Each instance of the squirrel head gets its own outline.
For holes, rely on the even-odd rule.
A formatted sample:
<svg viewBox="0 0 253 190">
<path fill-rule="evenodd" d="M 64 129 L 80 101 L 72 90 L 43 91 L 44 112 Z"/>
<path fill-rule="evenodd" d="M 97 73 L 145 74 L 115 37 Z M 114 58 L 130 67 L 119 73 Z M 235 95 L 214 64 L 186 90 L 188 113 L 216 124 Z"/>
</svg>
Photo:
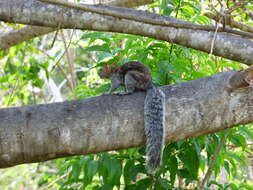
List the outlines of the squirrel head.
<svg viewBox="0 0 253 190">
<path fill-rule="evenodd" d="M 104 65 L 100 70 L 99 68 L 98 74 L 100 78 L 104 78 L 109 79 L 113 74 L 117 72 L 119 67 L 118 66 L 114 64 L 109 64 L 111 65 Z"/>
</svg>

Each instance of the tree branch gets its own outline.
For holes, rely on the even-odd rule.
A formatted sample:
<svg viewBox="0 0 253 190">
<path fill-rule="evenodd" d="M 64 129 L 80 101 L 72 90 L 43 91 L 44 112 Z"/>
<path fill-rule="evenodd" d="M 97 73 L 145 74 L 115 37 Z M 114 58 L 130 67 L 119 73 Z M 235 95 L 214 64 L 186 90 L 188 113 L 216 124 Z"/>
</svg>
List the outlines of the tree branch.
<svg viewBox="0 0 253 190">
<path fill-rule="evenodd" d="M 27 40 L 29 40 L 35 37 L 41 36 L 54 31 L 58 29 L 57 28 L 53 28 L 34 26 L 25 26 L 24 28 L 16 30 L 12 30 L 3 34 L 0 35 L 0 50 L 2 50 L 10 48 L 10 47 Z M 124 0 L 117 0 L 106 3 L 106 4 L 111 6 L 126 7 L 130 8 L 139 6 L 149 4 L 153 2 L 153 0 L 130 0 L 132 1 Z"/>
<path fill-rule="evenodd" d="M 16 30 L 12 30 L 8 32 L 4 33 L 0 35 L 0 50 L 6 49 L 8 48 L 24 41 L 32 39 L 32 38 L 40 36 L 54 31 L 58 29 L 46 27 L 32 26 L 26 26 L 26 27 Z"/>
<path fill-rule="evenodd" d="M 113 0 L 107 3 L 104 4 L 112 6 L 124 7 L 131 8 L 140 6 L 150 4 L 154 2 L 153 0 Z"/>
<path fill-rule="evenodd" d="M 126 8 L 118 7 L 113 7 L 105 5 L 92 5 L 77 3 L 70 2 L 58 0 L 41 0 L 39 1 L 57 5 L 75 9 L 85 11 L 96 13 L 104 15 L 111 16 L 118 18 L 122 18 L 149 24 L 153 24 L 157 25 L 174 27 L 181 28 L 193 29 L 209 31 L 216 31 L 217 27 L 206 25 L 200 25 L 186 22 L 175 19 L 172 18 L 167 16 L 155 14 L 147 11 L 137 10 L 139 11 Z M 253 34 L 237 31 L 230 29 L 229 30 L 221 28 L 218 28 L 218 31 L 227 32 L 238 35 L 242 35 L 250 38 L 253 38 Z"/>
<path fill-rule="evenodd" d="M 2 21 L 44 26 L 55 28 L 59 27 L 63 28 L 86 29 L 90 30 L 114 32 L 133 34 L 145 36 L 163 40 L 199 50 L 209 53 L 211 49 L 211 44 L 213 37 L 213 32 L 208 32 L 204 31 L 169 27 L 156 25 L 146 24 L 139 22 L 116 18 L 109 16 L 101 16 L 103 15 L 87 12 L 79 11 L 74 9 L 70 9 L 47 4 L 32 0 L 21 0 L 17 1 L 13 0 L 2 0 L 0 3 L 0 18 Z M 218 33 L 215 42 L 213 50 L 213 54 L 250 65 L 253 64 L 252 53 L 253 55 L 253 42 L 249 40 L 240 38 L 235 36 Z"/>
<path fill-rule="evenodd" d="M 121 96 L 113 95 L 108 95 L 81 100 L 69 101 L 58 103 L 0 109 L 0 168 L 8 167 L 23 163 L 28 163 L 42 161 L 62 157 L 100 152 L 125 148 L 143 146 L 145 142 L 143 123 L 143 115 L 144 93 L 135 93 L 132 95 Z M 225 87 L 230 76 L 237 72 L 231 71 L 192 81 L 163 87 L 167 99 L 166 126 L 166 141 L 169 142 L 180 140 L 214 132 L 237 125 L 249 123 L 253 121 L 253 101 L 252 90 L 243 90 L 228 92 Z"/>
<path fill-rule="evenodd" d="M 213 32 L 209 32 L 198 30 L 183 29 L 156 25 L 146 24 L 139 22 L 116 18 L 109 16 L 103 16 L 98 14 L 69 9 L 47 4 L 32 0 L 21 0 L 17 1 L 13 0 L 2 0 L 0 3 L 0 19 L 7 22 L 12 22 L 26 24 L 37 25 L 58 28 L 58 27 L 65 28 L 85 29 L 92 30 L 124 33 L 141 35 L 158 39 L 163 40 L 199 50 L 209 53 L 211 49 L 211 44 L 213 37 Z M 218 33 L 215 41 L 215 45 L 213 50 L 213 54 L 250 65 L 253 63 L 253 42 L 249 40 L 240 38 L 235 36 Z"/>
<path fill-rule="evenodd" d="M 230 15 L 222 15 L 221 13 L 217 12 L 217 15 L 210 12 L 206 12 L 205 14 L 204 12 L 204 15 L 211 19 L 215 20 L 216 22 L 220 22 L 220 23 L 228 25 L 232 27 L 240 29 L 240 30 L 248 32 L 253 33 L 253 27 L 248 26 L 244 24 L 234 21 Z M 226 19 L 221 19 L 224 17 Z"/>
</svg>

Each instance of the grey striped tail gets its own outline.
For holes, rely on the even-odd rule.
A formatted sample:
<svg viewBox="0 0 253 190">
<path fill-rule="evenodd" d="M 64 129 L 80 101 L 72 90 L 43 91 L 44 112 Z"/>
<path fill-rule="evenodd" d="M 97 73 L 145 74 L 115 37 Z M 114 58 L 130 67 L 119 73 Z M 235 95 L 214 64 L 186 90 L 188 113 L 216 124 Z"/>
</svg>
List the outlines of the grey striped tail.
<svg viewBox="0 0 253 190">
<path fill-rule="evenodd" d="M 147 92 L 145 100 L 144 111 L 145 132 L 146 138 L 146 147 L 147 165 L 149 172 L 153 173 L 157 172 L 156 171 L 159 167 L 161 163 L 165 134 L 165 96 L 163 92 L 158 88 L 154 86 L 150 89 Z"/>
</svg>

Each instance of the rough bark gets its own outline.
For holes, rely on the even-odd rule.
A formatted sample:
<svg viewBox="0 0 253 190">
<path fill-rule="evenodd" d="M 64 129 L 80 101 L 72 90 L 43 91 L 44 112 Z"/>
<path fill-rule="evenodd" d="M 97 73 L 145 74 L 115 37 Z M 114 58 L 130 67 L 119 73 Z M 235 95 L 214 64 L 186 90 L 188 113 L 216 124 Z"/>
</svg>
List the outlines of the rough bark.
<svg viewBox="0 0 253 190">
<path fill-rule="evenodd" d="M 113 0 L 107 3 L 104 3 L 111 6 L 127 7 L 130 8 L 140 6 L 149 4 L 153 3 L 153 0 Z"/>
<path fill-rule="evenodd" d="M 27 40 L 29 40 L 33 38 L 55 31 L 57 29 L 52 28 L 35 26 L 29 26 L 16 30 L 12 30 L 8 32 L 4 33 L 0 35 L 0 50 L 6 49 L 12 46 Z"/>
<path fill-rule="evenodd" d="M 27 26 L 23 28 L 11 30 L 0 35 L 0 50 L 3 50 L 22 42 L 28 40 L 32 39 L 32 38 L 41 36 L 54 31 L 58 29 L 56 28 L 52 28 L 36 26 Z M 133 7 L 149 4 L 153 2 L 152 0 L 130 0 L 132 1 L 124 0 L 114 0 L 116 1 L 112 1 L 105 3 L 108 5 L 115 6 L 132 8 Z"/>
<path fill-rule="evenodd" d="M 101 152 L 125 148 L 143 146 L 145 141 L 143 122 L 143 106 L 145 93 L 137 93 L 125 96 L 108 95 L 81 100 L 69 101 L 58 103 L 1 109 L 0 112 L 0 167 L 7 167 L 23 163 L 28 163 L 41 161 L 68 156 Z M 227 83 L 228 78 L 236 72 L 231 71 L 192 81 L 163 87 L 167 100 L 166 104 L 167 108 L 166 117 L 166 141 L 171 142 L 214 132 L 240 124 L 245 124 L 253 121 L 253 91 L 249 88 L 228 92 L 225 87 Z"/>
<path fill-rule="evenodd" d="M 147 24 L 140 22 L 117 18 L 110 16 L 105 16 L 98 14 L 86 12 L 50 5 L 32 0 L 21 0 L 17 1 L 13 0 L 2 0 L 0 3 L 0 18 L 2 21 L 51 27 L 56 28 L 68 28 L 83 29 L 114 32 L 134 34 L 150 37 L 189 47 L 209 53 L 211 49 L 214 33 L 205 31 L 170 27 L 157 25 Z M 253 61 L 252 57 L 253 51 L 253 42 L 249 40 L 240 38 L 235 36 L 218 33 L 215 41 L 214 42 L 213 54 L 250 65 L 252 65 Z"/>
<path fill-rule="evenodd" d="M 198 30 L 210 31 L 227 32 L 231 34 L 241 35 L 245 37 L 253 38 L 253 34 L 236 30 L 228 29 L 221 27 L 216 28 L 215 26 L 205 25 L 201 25 L 187 22 L 176 19 L 166 16 L 157 14 L 147 11 L 138 10 L 138 11 L 126 8 L 118 7 L 114 7 L 106 5 L 94 5 L 75 3 L 58 0 L 41 0 L 39 1 L 43 2 L 56 5 L 83 11 L 88 12 L 96 13 L 98 14 L 110 16 L 117 18 L 140 22 L 148 24 L 152 24 L 156 25 L 173 27 L 180 28 L 184 28 Z"/>
</svg>

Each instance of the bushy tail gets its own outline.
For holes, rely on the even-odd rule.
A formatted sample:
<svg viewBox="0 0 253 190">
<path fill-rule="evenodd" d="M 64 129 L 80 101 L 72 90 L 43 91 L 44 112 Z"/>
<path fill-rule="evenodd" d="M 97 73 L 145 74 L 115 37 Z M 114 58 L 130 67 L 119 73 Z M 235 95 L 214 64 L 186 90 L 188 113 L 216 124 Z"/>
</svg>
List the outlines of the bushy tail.
<svg viewBox="0 0 253 190">
<path fill-rule="evenodd" d="M 153 87 L 147 91 L 144 108 L 144 117 L 145 127 L 146 143 L 147 165 L 149 172 L 153 173 L 157 172 L 156 171 L 159 167 L 161 163 L 165 134 L 165 96 L 163 92 L 155 86 Z"/>
</svg>

